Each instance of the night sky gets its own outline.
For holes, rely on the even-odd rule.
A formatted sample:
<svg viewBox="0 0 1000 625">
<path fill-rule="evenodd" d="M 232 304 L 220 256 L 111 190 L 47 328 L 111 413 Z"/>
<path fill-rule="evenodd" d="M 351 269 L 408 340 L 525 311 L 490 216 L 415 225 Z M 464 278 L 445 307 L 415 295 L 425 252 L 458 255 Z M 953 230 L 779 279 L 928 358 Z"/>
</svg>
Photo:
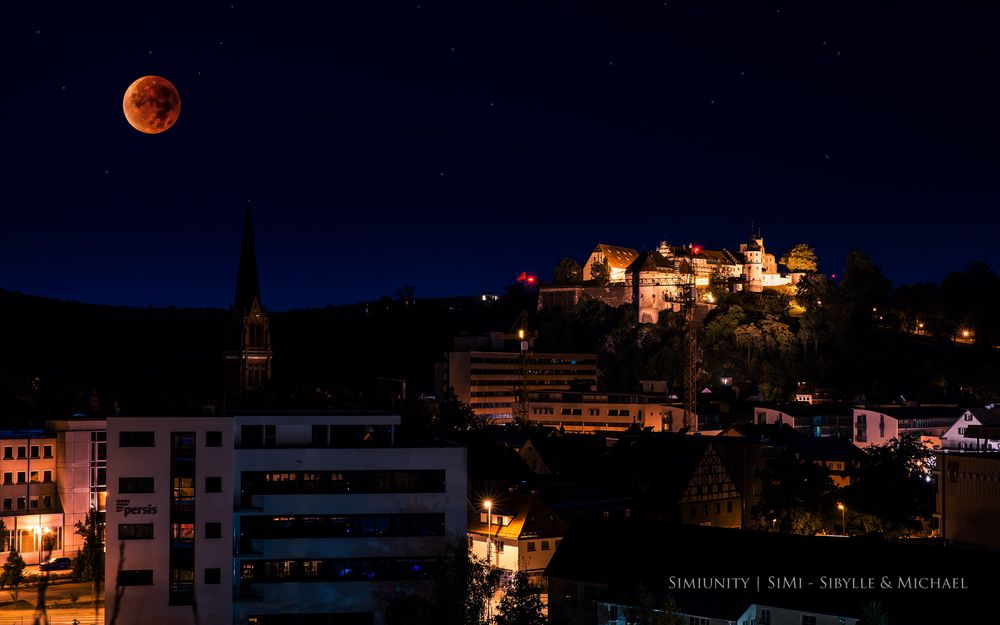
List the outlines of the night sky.
<svg viewBox="0 0 1000 625">
<path fill-rule="evenodd" d="M 935 7 L 869 2 L 661 2 L 564 5 L 545 3 L 427 3 L 312 5 L 236 3 L 150 6 L 4 3 L 0 17 L 2 84 L 0 288 L 81 301 L 133 305 L 228 306 L 234 293 L 244 205 L 252 205 L 264 303 L 273 310 L 370 300 L 414 284 L 417 297 L 499 292 L 525 269 L 546 278 L 563 255 L 583 260 L 597 242 L 652 248 L 661 240 L 735 249 L 755 223 L 762 229 L 768 249 L 779 254 L 795 242 L 812 242 L 827 273 L 839 272 L 849 249 L 865 249 L 895 283 L 935 280 L 978 259 L 1000 270 L 1000 36 L 1000 10 L 985 3 L 941 2 Z M 181 91 L 182 111 L 177 125 L 160 135 L 142 135 L 127 124 L 121 98 L 133 79 L 149 74 L 165 76 Z"/>
</svg>

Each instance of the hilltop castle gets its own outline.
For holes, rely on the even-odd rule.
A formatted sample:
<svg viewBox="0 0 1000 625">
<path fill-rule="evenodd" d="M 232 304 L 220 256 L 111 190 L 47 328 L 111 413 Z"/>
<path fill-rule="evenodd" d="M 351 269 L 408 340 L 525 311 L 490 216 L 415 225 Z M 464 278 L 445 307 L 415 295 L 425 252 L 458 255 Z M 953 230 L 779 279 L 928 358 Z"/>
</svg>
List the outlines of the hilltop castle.
<svg viewBox="0 0 1000 625">
<path fill-rule="evenodd" d="M 750 235 L 748 241 L 739 245 L 738 251 L 701 249 L 698 245 L 673 246 L 664 241 L 654 250 L 640 252 L 632 248 L 602 244 L 597 245 L 583 267 L 583 285 L 544 287 L 540 292 L 539 307 L 574 306 L 585 296 L 615 306 L 631 304 L 638 308 L 638 318 L 641 323 L 656 323 L 662 310 L 679 311 L 685 301 L 693 300 L 697 304 L 709 307 L 715 303 L 710 287 L 721 287 L 728 291 L 762 292 L 766 289 L 784 289 L 792 292 L 802 273 L 780 272 L 774 255 L 766 252 L 763 238 L 758 231 Z"/>
</svg>

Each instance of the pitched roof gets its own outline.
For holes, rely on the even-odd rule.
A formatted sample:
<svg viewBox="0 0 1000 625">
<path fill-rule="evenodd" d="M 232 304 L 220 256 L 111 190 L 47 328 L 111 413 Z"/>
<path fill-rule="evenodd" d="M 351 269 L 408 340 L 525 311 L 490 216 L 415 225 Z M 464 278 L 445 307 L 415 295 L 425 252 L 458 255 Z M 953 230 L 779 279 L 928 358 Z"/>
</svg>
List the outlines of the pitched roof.
<svg viewBox="0 0 1000 625">
<path fill-rule="evenodd" d="M 595 251 L 603 254 L 607 260 L 610 267 L 617 269 L 625 269 L 633 262 L 639 253 L 634 249 L 625 247 L 602 244 L 597 244 Z"/>
<path fill-rule="evenodd" d="M 539 538 L 560 538 L 565 535 L 568 525 L 535 495 L 513 495 L 505 497 L 498 497 L 494 502 L 492 509 L 493 516 L 513 517 L 508 525 L 499 526 L 495 523 L 486 523 L 481 520 L 482 510 L 471 510 L 468 525 L 468 532 L 483 534 L 489 533 L 496 537 L 515 540 Z"/>
<path fill-rule="evenodd" d="M 674 271 L 674 264 L 672 260 L 666 258 L 658 252 L 654 251 L 644 251 L 635 258 L 635 259 L 627 268 L 628 272 L 645 271 Z"/>
<path fill-rule="evenodd" d="M 259 280 L 258 276 L 253 234 L 251 212 L 248 205 L 245 212 L 244 229 L 236 292 L 233 305 L 233 312 L 242 315 L 247 313 L 252 307 L 255 300 L 262 305 L 260 297 Z"/>
</svg>

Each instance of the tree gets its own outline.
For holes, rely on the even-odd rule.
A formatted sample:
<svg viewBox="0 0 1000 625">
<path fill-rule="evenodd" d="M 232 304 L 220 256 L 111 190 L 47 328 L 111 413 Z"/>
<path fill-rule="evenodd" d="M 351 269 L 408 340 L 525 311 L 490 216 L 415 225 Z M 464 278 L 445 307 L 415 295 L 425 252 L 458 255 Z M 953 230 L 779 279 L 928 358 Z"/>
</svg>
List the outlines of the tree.
<svg viewBox="0 0 1000 625">
<path fill-rule="evenodd" d="M 888 625 L 889 621 L 887 613 L 880 602 L 875 599 L 865 604 L 862 610 L 859 625 Z"/>
<path fill-rule="evenodd" d="M 800 243 L 792 247 L 781 257 L 779 262 L 784 265 L 792 272 L 815 272 L 818 267 L 817 258 L 815 252 L 812 247 L 804 243 Z"/>
<path fill-rule="evenodd" d="M 105 565 L 104 554 L 104 526 L 100 513 L 92 506 L 84 519 L 76 522 L 74 533 L 84 538 L 84 544 L 78 551 L 73 563 L 72 577 L 80 581 L 91 581 L 93 586 L 94 601 L 98 600 L 100 584 L 104 578 Z"/>
<path fill-rule="evenodd" d="M 763 474 L 760 498 L 752 511 L 753 520 L 757 528 L 770 531 L 812 535 L 827 527 L 833 505 L 832 492 L 834 488 L 827 468 L 808 459 L 800 459 L 788 449 L 768 462 Z"/>
<path fill-rule="evenodd" d="M 582 269 L 576 261 L 570 258 L 566 257 L 559 262 L 554 271 L 553 278 L 553 284 L 557 286 L 567 286 L 580 284 L 582 280 Z"/>
<path fill-rule="evenodd" d="M 610 264 L 606 257 L 599 262 L 596 262 L 591 265 L 590 275 L 590 279 L 597 283 L 598 285 L 605 286 L 610 283 L 611 273 Z"/>
<path fill-rule="evenodd" d="M 518 571 L 513 577 L 512 583 L 505 594 L 498 607 L 498 612 L 495 619 L 497 625 L 544 625 L 545 620 L 542 614 L 542 605 L 538 593 L 530 584 L 526 573 Z"/>
<path fill-rule="evenodd" d="M 19 552 L 15 549 L 11 549 L 7 559 L 0 572 L 0 586 L 8 588 L 15 603 L 16 604 L 20 586 L 23 582 L 25 577 L 24 572 L 26 564 Z"/>
<path fill-rule="evenodd" d="M 443 558 L 439 562 L 439 567 L 435 578 L 430 613 L 436 616 L 435 625 L 487 625 L 487 603 L 492 597 L 499 585 L 501 573 L 500 569 L 490 567 L 488 563 L 472 555 L 464 537 L 457 537 L 448 546 Z"/>
</svg>

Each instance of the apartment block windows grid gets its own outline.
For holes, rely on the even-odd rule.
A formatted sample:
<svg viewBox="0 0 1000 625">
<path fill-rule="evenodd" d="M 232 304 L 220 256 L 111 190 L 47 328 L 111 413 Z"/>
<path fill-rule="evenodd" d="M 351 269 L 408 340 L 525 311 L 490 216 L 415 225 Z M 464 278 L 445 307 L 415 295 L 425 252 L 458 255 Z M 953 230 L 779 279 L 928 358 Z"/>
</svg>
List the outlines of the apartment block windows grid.
<svg viewBox="0 0 1000 625">
<path fill-rule="evenodd" d="M 170 469 L 171 493 L 170 506 L 169 605 L 193 605 L 195 576 L 194 538 L 195 516 L 195 490 L 196 468 L 195 464 L 196 436 L 194 432 L 171 432 Z"/>
</svg>

